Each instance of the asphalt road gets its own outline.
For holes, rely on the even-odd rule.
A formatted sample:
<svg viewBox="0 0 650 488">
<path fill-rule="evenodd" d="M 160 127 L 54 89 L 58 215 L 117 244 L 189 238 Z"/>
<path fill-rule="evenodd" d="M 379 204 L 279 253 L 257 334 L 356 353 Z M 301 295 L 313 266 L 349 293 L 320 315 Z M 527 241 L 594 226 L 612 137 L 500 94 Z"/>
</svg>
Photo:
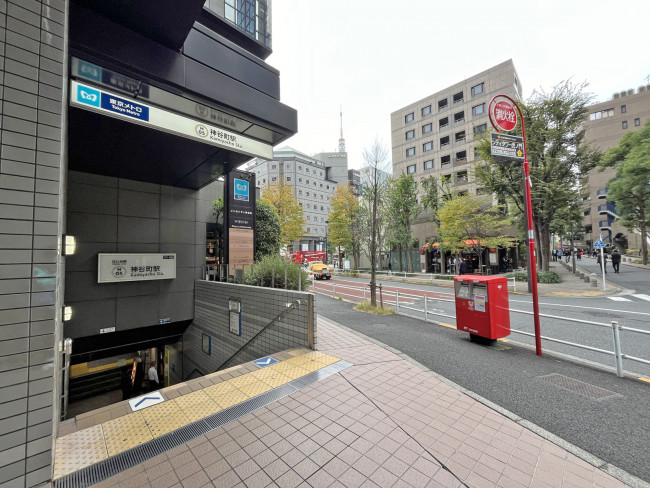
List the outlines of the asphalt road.
<svg viewBox="0 0 650 488">
<path fill-rule="evenodd" d="M 650 414 L 648 410 L 650 385 L 634 379 L 622 378 L 600 370 L 548 356 L 537 357 L 531 350 L 509 343 L 499 343 L 497 347 L 480 346 L 469 341 L 467 334 L 409 317 L 392 315 L 377 316 L 354 311 L 353 304 L 316 294 L 316 306 L 319 314 L 395 348 L 439 374 L 600 458 L 650 483 Z M 548 375 L 562 375 L 549 378 L 567 381 L 574 379 L 585 383 L 578 393 L 575 388 L 563 388 L 550 383 Z M 605 398 L 595 399 L 597 393 Z"/>
<path fill-rule="evenodd" d="M 561 296 L 540 298 L 541 328 L 542 336 L 610 352 L 605 353 L 546 340 L 542 341 L 543 350 L 558 352 L 601 364 L 609 368 L 615 368 L 612 321 L 617 321 L 623 328 L 620 332 L 622 354 L 650 361 L 650 335 L 624 329 L 625 327 L 650 332 L 650 296 L 630 291 L 626 296 Z M 414 284 L 405 284 L 387 281 L 383 283 L 384 303 L 394 307 L 395 289 L 400 291 L 400 311 L 418 318 L 423 318 L 424 302 L 423 296 L 427 294 L 427 305 L 429 320 L 443 322 L 456 326 L 453 289 L 448 287 Z M 509 339 L 532 346 L 536 343 L 534 337 L 516 332 L 534 334 L 533 308 L 531 296 L 510 294 L 509 299 L 510 309 L 527 313 L 510 313 L 512 334 Z M 329 281 L 317 281 L 314 286 L 317 292 L 337 296 L 356 302 L 362 301 L 364 294 L 359 287 L 366 284 L 368 280 L 336 277 Z M 650 365 L 629 359 L 623 359 L 624 370 L 632 375 L 650 377 Z M 616 277 L 635 274 L 635 280 L 650 282 L 650 270 L 621 266 L 621 274 L 607 273 Z M 592 261 L 595 268 L 595 260 L 584 258 L 581 263 Z"/>
</svg>

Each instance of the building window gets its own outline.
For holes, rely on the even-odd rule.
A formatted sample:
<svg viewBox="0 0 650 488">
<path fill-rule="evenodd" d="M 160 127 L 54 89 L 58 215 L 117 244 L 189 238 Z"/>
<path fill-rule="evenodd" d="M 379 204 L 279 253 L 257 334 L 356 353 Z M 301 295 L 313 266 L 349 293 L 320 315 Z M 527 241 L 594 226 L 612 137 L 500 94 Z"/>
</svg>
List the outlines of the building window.
<svg viewBox="0 0 650 488">
<path fill-rule="evenodd" d="M 457 181 L 460 182 L 467 182 L 468 180 L 468 175 L 467 171 L 465 171 L 457 173 Z"/>
<path fill-rule="evenodd" d="M 421 109 L 421 114 L 423 117 L 427 115 L 431 114 L 431 105 L 429 105 Z"/>
<path fill-rule="evenodd" d="M 465 139 L 465 131 L 462 131 L 455 133 L 455 142 L 463 142 Z"/>
<path fill-rule="evenodd" d="M 323 175 L 322 171 L 320 171 L 319 174 L 320 177 L 324 176 Z"/>
<path fill-rule="evenodd" d="M 319 187 L 320 185 L 320 188 L 323 188 L 323 183 L 320 183 Z"/>
<path fill-rule="evenodd" d="M 415 154 L 415 147 L 411 147 L 411 148 L 406 149 L 406 157 L 414 156 Z"/>
<path fill-rule="evenodd" d="M 484 195 L 489 194 L 489 190 L 486 188 L 482 187 L 476 189 L 476 195 Z"/>
<path fill-rule="evenodd" d="M 627 121 L 622 121 L 622 129 L 626 129 L 628 128 L 628 124 Z"/>
<path fill-rule="evenodd" d="M 330 185 L 328 185 L 325 187 L 329 190 L 330 189 Z"/>
<path fill-rule="evenodd" d="M 441 148 L 450 144 L 450 138 L 449 136 L 445 136 L 440 138 L 440 146 Z"/>
<path fill-rule="evenodd" d="M 272 169 L 277 169 L 277 165 L 275 164 L 273 164 L 271 168 Z"/>
<path fill-rule="evenodd" d="M 621 108 L 621 113 L 626 113 L 626 105 L 622 105 Z"/>
<path fill-rule="evenodd" d="M 303 195 L 303 191 L 301 190 L 299 190 L 299 195 L 302 196 Z"/>
<path fill-rule="evenodd" d="M 407 166 L 407 174 L 414 174 L 416 171 L 416 165 L 411 165 Z"/>
<path fill-rule="evenodd" d="M 407 131 L 405 136 L 407 141 L 408 140 L 414 138 L 415 134 L 415 130 L 410 130 L 408 131 Z"/>
<path fill-rule="evenodd" d="M 471 87 L 471 95 L 474 96 L 484 92 L 484 83 L 481 83 Z"/>
<path fill-rule="evenodd" d="M 303 181 L 302 178 L 299 178 L 299 182 L 302 182 Z"/>
<path fill-rule="evenodd" d="M 487 130 L 487 124 L 480 124 L 482 125 L 475 126 L 473 130 L 474 132 L 474 134 L 482 134 L 486 132 Z"/>
<path fill-rule="evenodd" d="M 451 163 L 451 155 L 441 156 L 441 167 L 443 167 Z"/>
<path fill-rule="evenodd" d="M 405 117 L 405 123 L 408 123 L 413 121 L 414 119 L 414 114 L 413 112 L 408 114 Z"/>
<path fill-rule="evenodd" d="M 275 176 L 271 178 L 271 181 L 275 182 L 276 180 L 277 182 L 277 176 L 276 178 Z"/>
<path fill-rule="evenodd" d="M 456 153 L 456 161 L 460 161 L 459 162 L 468 160 L 467 159 L 467 155 L 466 151 L 460 151 Z"/>
<path fill-rule="evenodd" d="M 464 122 L 464 111 L 462 111 L 455 114 L 454 115 L 454 123 Z"/>
<path fill-rule="evenodd" d="M 289 176 L 288 176 L 285 178 L 287 179 L 285 180 L 290 182 L 291 181 L 291 177 Z"/>
<path fill-rule="evenodd" d="M 424 162 L 424 170 L 433 169 L 433 160 L 429 160 Z"/>
<path fill-rule="evenodd" d="M 428 123 L 422 127 L 422 134 L 428 133 L 432 131 L 432 123 Z"/>
<path fill-rule="evenodd" d="M 453 103 L 455 104 L 463 102 L 464 98 L 463 93 L 462 91 L 453 95 Z"/>
<path fill-rule="evenodd" d="M 448 99 L 446 98 L 442 100 L 439 100 L 438 103 L 438 110 L 440 111 L 446 109 L 448 105 Z"/>
<path fill-rule="evenodd" d="M 439 120 L 439 128 L 443 128 L 447 126 L 448 126 L 449 122 L 449 118 L 447 117 L 446 117 Z"/>
<path fill-rule="evenodd" d="M 433 142 L 430 141 L 423 144 L 423 152 L 425 152 L 429 151 L 433 149 Z"/>
<path fill-rule="evenodd" d="M 590 120 L 596 120 L 607 117 L 614 116 L 614 110 L 612 107 L 611 109 L 607 109 L 600 111 L 595 112 L 590 114 Z M 621 108 L 623 113 L 626 111 L 622 108 L 626 106 L 622 106 Z"/>
<path fill-rule="evenodd" d="M 291 165 L 290 163 L 286 163 L 285 166 L 286 169 L 291 169 Z"/>
<path fill-rule="evenodd" d="M 640 118 L 635 118 L 634 120 L 634 124 L 635 126 L 639 126 L 641 125 L 640 122 Z"/>
<path fill-rule="evenodd" d="M 479 115 L 484 113 L 485 109 L 485 103 L 483 103 L 472 107 L 472 115 L 475 116 Z"/>
</svg>

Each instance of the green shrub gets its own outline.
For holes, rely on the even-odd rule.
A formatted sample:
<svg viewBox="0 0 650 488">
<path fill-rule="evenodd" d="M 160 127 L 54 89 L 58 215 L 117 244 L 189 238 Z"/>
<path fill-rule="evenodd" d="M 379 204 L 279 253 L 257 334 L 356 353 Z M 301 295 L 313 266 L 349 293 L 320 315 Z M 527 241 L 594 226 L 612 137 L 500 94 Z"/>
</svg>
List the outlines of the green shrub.
<svg viewBox="0 0 650 488">
<path fill-rule="evenodd" d="M 555 272 L 551 271 L 547 272 L 542 271 L 537 273 L 537 283 L 560 283 L 561 281 L 560 276 Z M 526 271 L 517 271 L 513 272 L 509 272 L 504 275 L 509 278 L 514 277 L 516 281 L 527 281 L 528 276 Z"/>
<path fill-rule="evenodd" d="M 245 284 L 257 286 L 271 287 L 285 289 L 285 265 L 287 270 L 287 289 L 298 290 L 299 273 L 302 273 L 302 291 L 306 291 L 309 286 L 309 274 L 305 271 L 297 264 L 288 262 L 284 260 L 279 256 L 264 256 L 262 259 L 256 262 L 250 267 L 246 269 L 244 277 Z"/>
</svg>

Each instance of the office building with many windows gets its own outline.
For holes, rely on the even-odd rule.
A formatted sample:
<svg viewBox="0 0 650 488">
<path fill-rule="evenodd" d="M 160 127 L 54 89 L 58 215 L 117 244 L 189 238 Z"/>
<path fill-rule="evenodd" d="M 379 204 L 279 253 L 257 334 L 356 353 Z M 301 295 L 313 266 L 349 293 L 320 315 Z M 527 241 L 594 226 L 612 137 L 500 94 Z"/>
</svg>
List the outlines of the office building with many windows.
<svg viewBox="0 0 650 488">
<path fill-rule="evenodd" d="M 432 176 L 444 177 L 450 182 L 454 192 L 461 194 L 482 194 L 482 189 L 473 178 L 472 163 L 475 158 L 475 136 L 489 131 L 488 106 L 492 97 L 499 94 L 507 95 L 515 99 L 522 98 L 522 88 L 512 60 L 508 60 L 395 111 L 391 115 L 392 174 L 395 179 L 404 173 L 413 174 L 417 182 Z M 414 245 L 420 245 L 435 232 L 427 215 L 424 211 L 414 223 L 414 236 L 419 242 Z"/>
<path fill-rule="evenodd" d="M 639 130 L 650 119 L 650 85 L 643 85 L 635 89 L 630 89 L 615 93 L 610 100 L 597 103 L 588 107 L 588 115 L 584 125 L 586 142 L 603 151 L 618 144 L 621 137 L 631 131 Z M 638 251 L 641 247 L 641 235 L 637 232 L 631 232 L 623 227 L 615 220 L 618 215 L 615 202 L 607 197 L 608 182 L 617 174 L 615 168 L 608 168 L 601 172 L 597 169 L 590 171 L 586 181 L 589 192 L 584 201 L 583 210 L 583 226 L 584 234 L 578 244 L 590 247 L 602 234 L 604 242 L 616 246 L 623 254 L 629 249 Z"/>
</svg>

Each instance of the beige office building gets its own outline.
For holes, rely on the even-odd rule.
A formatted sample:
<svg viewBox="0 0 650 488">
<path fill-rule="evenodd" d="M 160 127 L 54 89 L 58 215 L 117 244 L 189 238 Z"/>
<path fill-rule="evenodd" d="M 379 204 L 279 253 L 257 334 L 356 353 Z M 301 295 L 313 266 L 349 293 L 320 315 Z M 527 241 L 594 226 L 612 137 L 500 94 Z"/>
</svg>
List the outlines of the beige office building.
<svg viewBox="0 0 650 488">
<path fill-rule="evenodd" d="M 418 182 L 434 175 L 443 175 L 451 180 L 455 192 L 462 194 L 481 194 L 483 190 L 474 180 L 472 165 L 475 158 L 475 135 L 489 130 L 488 107 L 491 98 L 501 93 L 516 99 L 521 98 L 522 88 L 512 60 L 508 60 L 391 113 L 393 178 L 398 178 L 403 173 L 414 174 Z M 413 228 L 418 247 L 422 245 L 435 231 L 427 213 L 422 213 L 415 222 Z"/>
<path fill-rule="evenodd" d="M 650 85 L 645 85 L 616 93 L 610 100 L 592 105 L 588 109 L 588 115 L 585 125 L 585 141 L 604 151 L 616 145 L 624 134 L 630 131 L 639 130 L 647 121 L 650 116 Z M 616 174 L 615 169 L 611 168 L 601 172 L 593 169 L 588 176 L 589 197 L 585 200 L 583 211 L 584 239 L 580 242 L 591 247 L 602 233 L 604 243 L 614 245 L 624 253 L 627 249 L 639 251 L 641 244 L 640 233 L 630 232 L 614 220 L 617 215 L 615 203 L 607 199 L 607 184 Z"/>
</svg>

